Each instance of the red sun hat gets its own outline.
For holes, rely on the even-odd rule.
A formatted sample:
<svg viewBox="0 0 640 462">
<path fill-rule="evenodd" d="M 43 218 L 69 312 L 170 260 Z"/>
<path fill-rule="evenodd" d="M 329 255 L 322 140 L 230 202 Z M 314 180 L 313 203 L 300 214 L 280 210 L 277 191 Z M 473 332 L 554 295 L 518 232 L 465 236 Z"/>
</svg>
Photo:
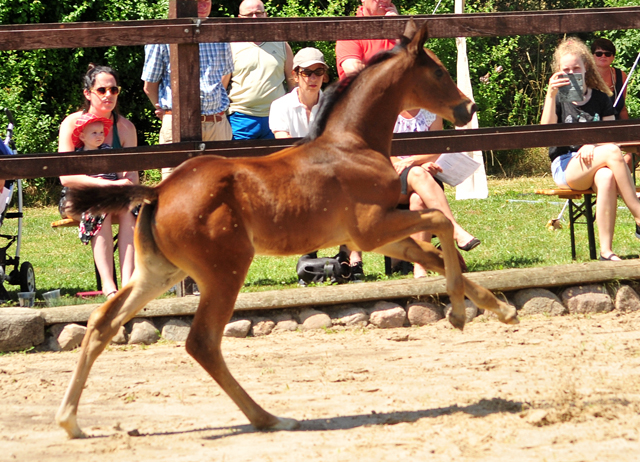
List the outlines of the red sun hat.
<svg viewBox="0 0 640 462">
<path fill-rule="evenodd" d="M 84 144 L 80 139 L 80 135 L 88 124 L 99 122 L 102 122 L 104 126 L 104 134 L 106 138 L 113 124 L 112 120 L 102 117 L 97 116 L 91 113 L 84 113 L 77 119 L 75 125 L 74 129 L 72 133 L 72 142 L 76 148 L 82 147 Z"/>
</svg>

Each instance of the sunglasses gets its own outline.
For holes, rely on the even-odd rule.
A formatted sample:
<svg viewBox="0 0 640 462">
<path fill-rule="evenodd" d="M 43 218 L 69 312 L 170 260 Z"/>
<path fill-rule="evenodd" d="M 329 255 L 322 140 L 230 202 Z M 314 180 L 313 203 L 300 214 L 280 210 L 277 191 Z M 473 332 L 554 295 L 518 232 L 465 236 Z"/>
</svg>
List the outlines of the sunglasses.
<svg viewBox="0 0 640 462">
<path fill-rule="evenodd" d="M 308 69 L 299 69 L 298 74 L 301 74 L 308 78 L 309 77 L 313 74 L 319 77 L 325 75 L 326 71 L 327 70 L 323 67 L 314 70 Z"/>
<path fill-rule="evenodd" d="M 111 95 L 118 95 L 121 90 L 121 86 L 115 86 L 111 87 L 99 87 L 92 90 L 90 91 L 99 95 L 107 95 L 105 94 L 110 91 Z"/>
<path fill-rule="evenodd" d="M 597 57 L 602 57 L 603 55 L 608 58 L 614 55 L 613 54 L 613 53 L 609 51 L 597 51 L 593 54 Z"/>
</svg>

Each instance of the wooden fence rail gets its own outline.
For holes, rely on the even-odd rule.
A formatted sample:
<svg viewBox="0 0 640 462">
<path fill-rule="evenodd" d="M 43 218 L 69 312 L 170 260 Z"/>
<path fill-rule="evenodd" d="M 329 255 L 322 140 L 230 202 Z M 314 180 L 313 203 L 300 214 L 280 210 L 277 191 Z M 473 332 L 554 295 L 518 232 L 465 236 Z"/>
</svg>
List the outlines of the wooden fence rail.
<svg viewBox="0 0 640 462">
<path fill-rule="evenodd" d="M 51 177 L 67 174 L 94 174 L 112 170 L 115 165 L 122 171 L 142 170 L 176 166 L 192 157 L 208 154 L 230 157 L 246 156 L 251 157 L 266 155 L 293 145 L 298 139 L 282 139 L 265 141 L 187 142 L 113 150 L 102 150 L 78 153 L 34 154 L 0 158 L 0 179 Z M 391 150 L 394 155 L 409 155 L 415 153 L 441 153 L 477 150 L 503 150 L 554 145 L 569 145 L 591 143 L 636 141 L 640 139 L 640 120 L 615 121 L 578 124 L 558 124 L 542 126 L 524 126 L 487 128 L 462 130 L 399 134 L 395 136 Z"/>
<path fill-rule="evenodd" d="M 403 31 L 408 17 L 403 16 L 385 17 L 361 17 L 267 18 L 242 19 L 232 18 L 209 18 L 199 23 L 196 18 L 108 22 L 97 23 L 89 22 L 50 24 L 0 25 L 0 50 L 16 50 L 143 45 L 153 43 L 173 43 L 178 44 L 208 42 L 259 41 L 301 41 L 397 38 Z M 640 27 L 640 7 L 608 8 L 465 14 L 419 15 L 413 16 L 419 26 L 427 21 L 430 38 L 475 37 L 573 33 L 606 30 L 634 29 Z M 240 20 L 243 27 L 237 27 Z"/>
</svg>

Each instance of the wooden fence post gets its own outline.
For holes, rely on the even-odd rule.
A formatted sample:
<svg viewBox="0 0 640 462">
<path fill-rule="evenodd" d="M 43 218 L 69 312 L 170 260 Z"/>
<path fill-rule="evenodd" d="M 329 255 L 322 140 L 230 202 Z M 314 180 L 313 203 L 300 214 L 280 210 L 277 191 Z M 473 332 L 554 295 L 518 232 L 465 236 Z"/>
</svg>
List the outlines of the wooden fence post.
<svg viewBox="0 0 640 462">
<path fill-rule="evenodd" d="M 202 139 L 202 135 L 200 119 L 200 94 L 199 43 L 185 43 L 183 44 L 170 44 L 171 85 L 172 93 L 172 126 L 173 142 L 188 141 L 198 141 Z M 169 9 L 169 19 L 189 17 L 197 19 L 197 0 L 170 0 Z M 192 33 L 193 28 L 185 28 L 185 34 Z"/>
<path fill-rule="evenodd" d="M 188 43 L 186 44 L 170 44 L 171 85 L 172 93 L 172 137 L 174 143 L 185 141 L 202 141 L 202 132 L 201 128 L 199 48 L 199 43 Z M 189 17 L 194 18 L 198 17 L 196 0 L 170 0 L 169 9 L 169 19 Z M 188 277 L 176 286 L 176 296 L 181 297 L 193 293 L 193 280 Z M 185 29 L 185 33 L 190 33 L 191 29 Z M 197 25 L 194 34 L 199 33 Z"/>
</svg>

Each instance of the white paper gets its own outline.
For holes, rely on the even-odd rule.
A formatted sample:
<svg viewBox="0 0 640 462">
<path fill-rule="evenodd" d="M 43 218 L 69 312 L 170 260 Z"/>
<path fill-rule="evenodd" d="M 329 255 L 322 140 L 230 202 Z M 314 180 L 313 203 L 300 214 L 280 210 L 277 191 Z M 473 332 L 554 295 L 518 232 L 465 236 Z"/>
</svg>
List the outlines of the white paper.
<svg viewBox="0 0 640 462">
<path fill-rule="evenodd" d="M 437 159 L 436 164 L 442 168 L 442 172 L 437 173 L 434 177 L 452 186 L 456 186 L 460 184 L 472 175 L 482 164 L 464 153 L 456 152 L 443 154 Z"/>
</svg>

